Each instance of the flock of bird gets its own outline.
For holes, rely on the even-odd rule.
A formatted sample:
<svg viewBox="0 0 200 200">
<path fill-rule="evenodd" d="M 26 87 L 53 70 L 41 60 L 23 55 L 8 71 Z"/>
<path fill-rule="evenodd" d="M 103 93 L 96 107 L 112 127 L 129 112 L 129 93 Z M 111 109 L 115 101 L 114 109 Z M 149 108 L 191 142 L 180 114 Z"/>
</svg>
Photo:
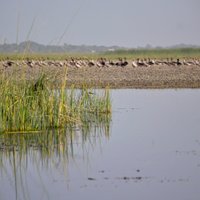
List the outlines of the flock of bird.
<svg viewBox="0 0 200 200">
<path fill-rule="evenodd" d="M 93 60 L 85 58 L 71 58 L 67 59 L 63 60 L 65 61 L 41 60 L 31 60 L 29 59 L 21 61 L 14 61 L 8 60 L 4 61 L 0 61 L 0 66 L 2 66 L 6 68 L 13 66 L 18 66 L 22 65 L 23 66 L 27 66 L 31 68 L 34 68 L 35 66 L 42 67 L 47 66 L 52 67 L 50 66 L 59 67 L 66 67 L 64 66 L 71 67 L 79 68 L 86 67 L 95 67 L 95 66 L 100 68 L 103 67 L 125 67 L 130 66 L 135 68 L 138 67 L 160 66 L 179 66 L 183 65 L 188 66 L 200 66 L 200 60 L 198 59 L 186 59 L 188 60 L 182 59 L 183 60 L 177 59 L 175 60 L 171 58 L 172 59 L 164 59 L 160 60 L 156 59 L 149 59 L 151 58 L 145 59 L 139 59 L 139 58 L 135 60 L 129 61 L 125 58 L 120 58 L 117 60 L 111 60 L 104 58 L 99 58 L 95 60 Z"/>
</svg>

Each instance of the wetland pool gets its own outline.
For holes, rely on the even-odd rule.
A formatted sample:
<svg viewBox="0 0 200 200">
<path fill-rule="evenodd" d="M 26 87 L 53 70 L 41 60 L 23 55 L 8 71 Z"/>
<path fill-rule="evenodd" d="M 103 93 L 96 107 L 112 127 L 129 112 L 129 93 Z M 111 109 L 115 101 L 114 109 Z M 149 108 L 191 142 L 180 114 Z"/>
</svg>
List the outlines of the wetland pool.
<svg viewBox="0 0 200 200">
<path fill-rule="evenodd" d="M 162 90 L 147 90 L 121 89 L 119 90 L 111 90 L 112 106 L 112 115 L 111 120 L 105 120 L 100 124 L 91 125 L 91 127 L 74 127 L 70 130 L 57 132 L 16 135 L 12 135 L 6 136 L 0 135 L 0 200 L 48 199 L 53 200 L 75 199 L 118 200 L 124 199 L 129 200 L 136 199 L 161 200 L 199 200 L 200 196 L 200 104 L 200 89 L 186 89 L 176 90 L 172 89 Z M 20 147 L 16 146 L 20 143 Z"/>
</svg>

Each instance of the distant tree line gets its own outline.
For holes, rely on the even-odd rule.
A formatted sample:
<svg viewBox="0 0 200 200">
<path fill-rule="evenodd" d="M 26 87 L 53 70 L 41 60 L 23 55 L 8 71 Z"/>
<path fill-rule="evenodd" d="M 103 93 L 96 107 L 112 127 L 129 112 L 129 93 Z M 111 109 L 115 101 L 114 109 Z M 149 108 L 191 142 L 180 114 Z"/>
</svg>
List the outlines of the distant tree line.
<svg viewBox="0 0 200 200">
<path fill-rule="evenodd" d="M 114 51 L 119 49 L 123 49 L 123 48 L 116 46 L 107 47 L 105 46 L 98 46 L 92 45 L 94 46 L 84 45 L 72 45 L 68 44 L 60 45 L 47 45 L 39 44 L 35 42 L 31 41 L 27 41 L 19 44 L 13 43 L 14 44 L 9 44 L 3 43 L 5 44 L 0 44 L 0 53 L 20 53 L 24 52 L 31 53 L 63 53 L 72 52 L 91 53 L 95 53 L 109 51 Z"/>
</svg>

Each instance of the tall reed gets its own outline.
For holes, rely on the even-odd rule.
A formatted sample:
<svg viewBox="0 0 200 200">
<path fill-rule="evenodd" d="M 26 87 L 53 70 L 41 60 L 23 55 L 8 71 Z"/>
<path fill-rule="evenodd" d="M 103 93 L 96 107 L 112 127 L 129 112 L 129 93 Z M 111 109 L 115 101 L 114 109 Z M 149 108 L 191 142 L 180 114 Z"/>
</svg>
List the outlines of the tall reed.
<svg viewBox="0 0 200 200">
<path fill-rule="evenodd" d="M 23 132 L 43 130 L 66 127 L 72 124 L 80 124 L 84 122 L 88 115 L 95 116 L 109 115 L 111 112 L 111 103 L 108 89 L 105 90 L 103 95 L 98 95 L 91 89 L 84 87 L 80 90 L 76 90 L 72 87 L 70 90 L 66 90 L 66 77 L 63 78 L 61 87 L 57 89 L 53 89 L 51 84 L 53 81 L 48 79 L 45 74 L 41 74 L 36 80 L 27 80 L 23 79 L 17 81 L 3 74 L 0 78 L 0 131 L 1 133 L 16 132 Z M 67 74 L 66 70 L 65 74 Z"/>
</svg>

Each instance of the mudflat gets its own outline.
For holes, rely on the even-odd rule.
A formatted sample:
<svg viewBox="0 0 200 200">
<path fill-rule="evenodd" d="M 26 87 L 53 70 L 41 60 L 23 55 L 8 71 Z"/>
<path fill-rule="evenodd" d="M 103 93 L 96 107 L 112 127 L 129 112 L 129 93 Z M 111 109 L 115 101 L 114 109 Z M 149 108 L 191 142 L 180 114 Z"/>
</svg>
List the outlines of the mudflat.
<svg viewBox="0 0 200 200">
<path fill-rule="evenodd" d="M 82 85 L 86 85 L 90 87 L 102 88 L 108 86 L 111 88 L 200 88 L 200 65 L 192 65 L 188 66 L 184 65 L 175 66 L 163 65 L 154 65 L 146 67 L 142 66 L 138 67 L 134 67 L 130 64 L 124 67 L 116 66 L 105 67 L 91 66 L 84 66 L 79 68 L 72 66 L 65 67 L 57 66 L 38 66 L 38 65 L 30 67 L 31 66 L 23 66 L 19 64 L 6 68 L 0 65 L 0 74 L 6 74 L 12 77 L 16 77 L 20 78 L 24 73 L 27 79 L 33 79 L 43 72 L 50 78 L 52 77 L 59 82 L 66 75 L 67 86 L 81 87 Z"/>
<path fill-rule="evenodd" d="M 68 84 L 73 84 L 77 86 L 84 84 L 82 83 L 89 85 L 97 87 L 104 87 L 108 86 L 111 88 L 200 88 L 200 66 L 160 66 L 140 67 L 134 68 L 130 66 L 123 67 L 125 68 L 120 67 L 98 68 L 99 67 L 91 68 L 93 67 L 88 67 L 80 69 L 75 69 L 69 68 L 68 73 L 68 81 L 67 79 Z"/>
</svg>

